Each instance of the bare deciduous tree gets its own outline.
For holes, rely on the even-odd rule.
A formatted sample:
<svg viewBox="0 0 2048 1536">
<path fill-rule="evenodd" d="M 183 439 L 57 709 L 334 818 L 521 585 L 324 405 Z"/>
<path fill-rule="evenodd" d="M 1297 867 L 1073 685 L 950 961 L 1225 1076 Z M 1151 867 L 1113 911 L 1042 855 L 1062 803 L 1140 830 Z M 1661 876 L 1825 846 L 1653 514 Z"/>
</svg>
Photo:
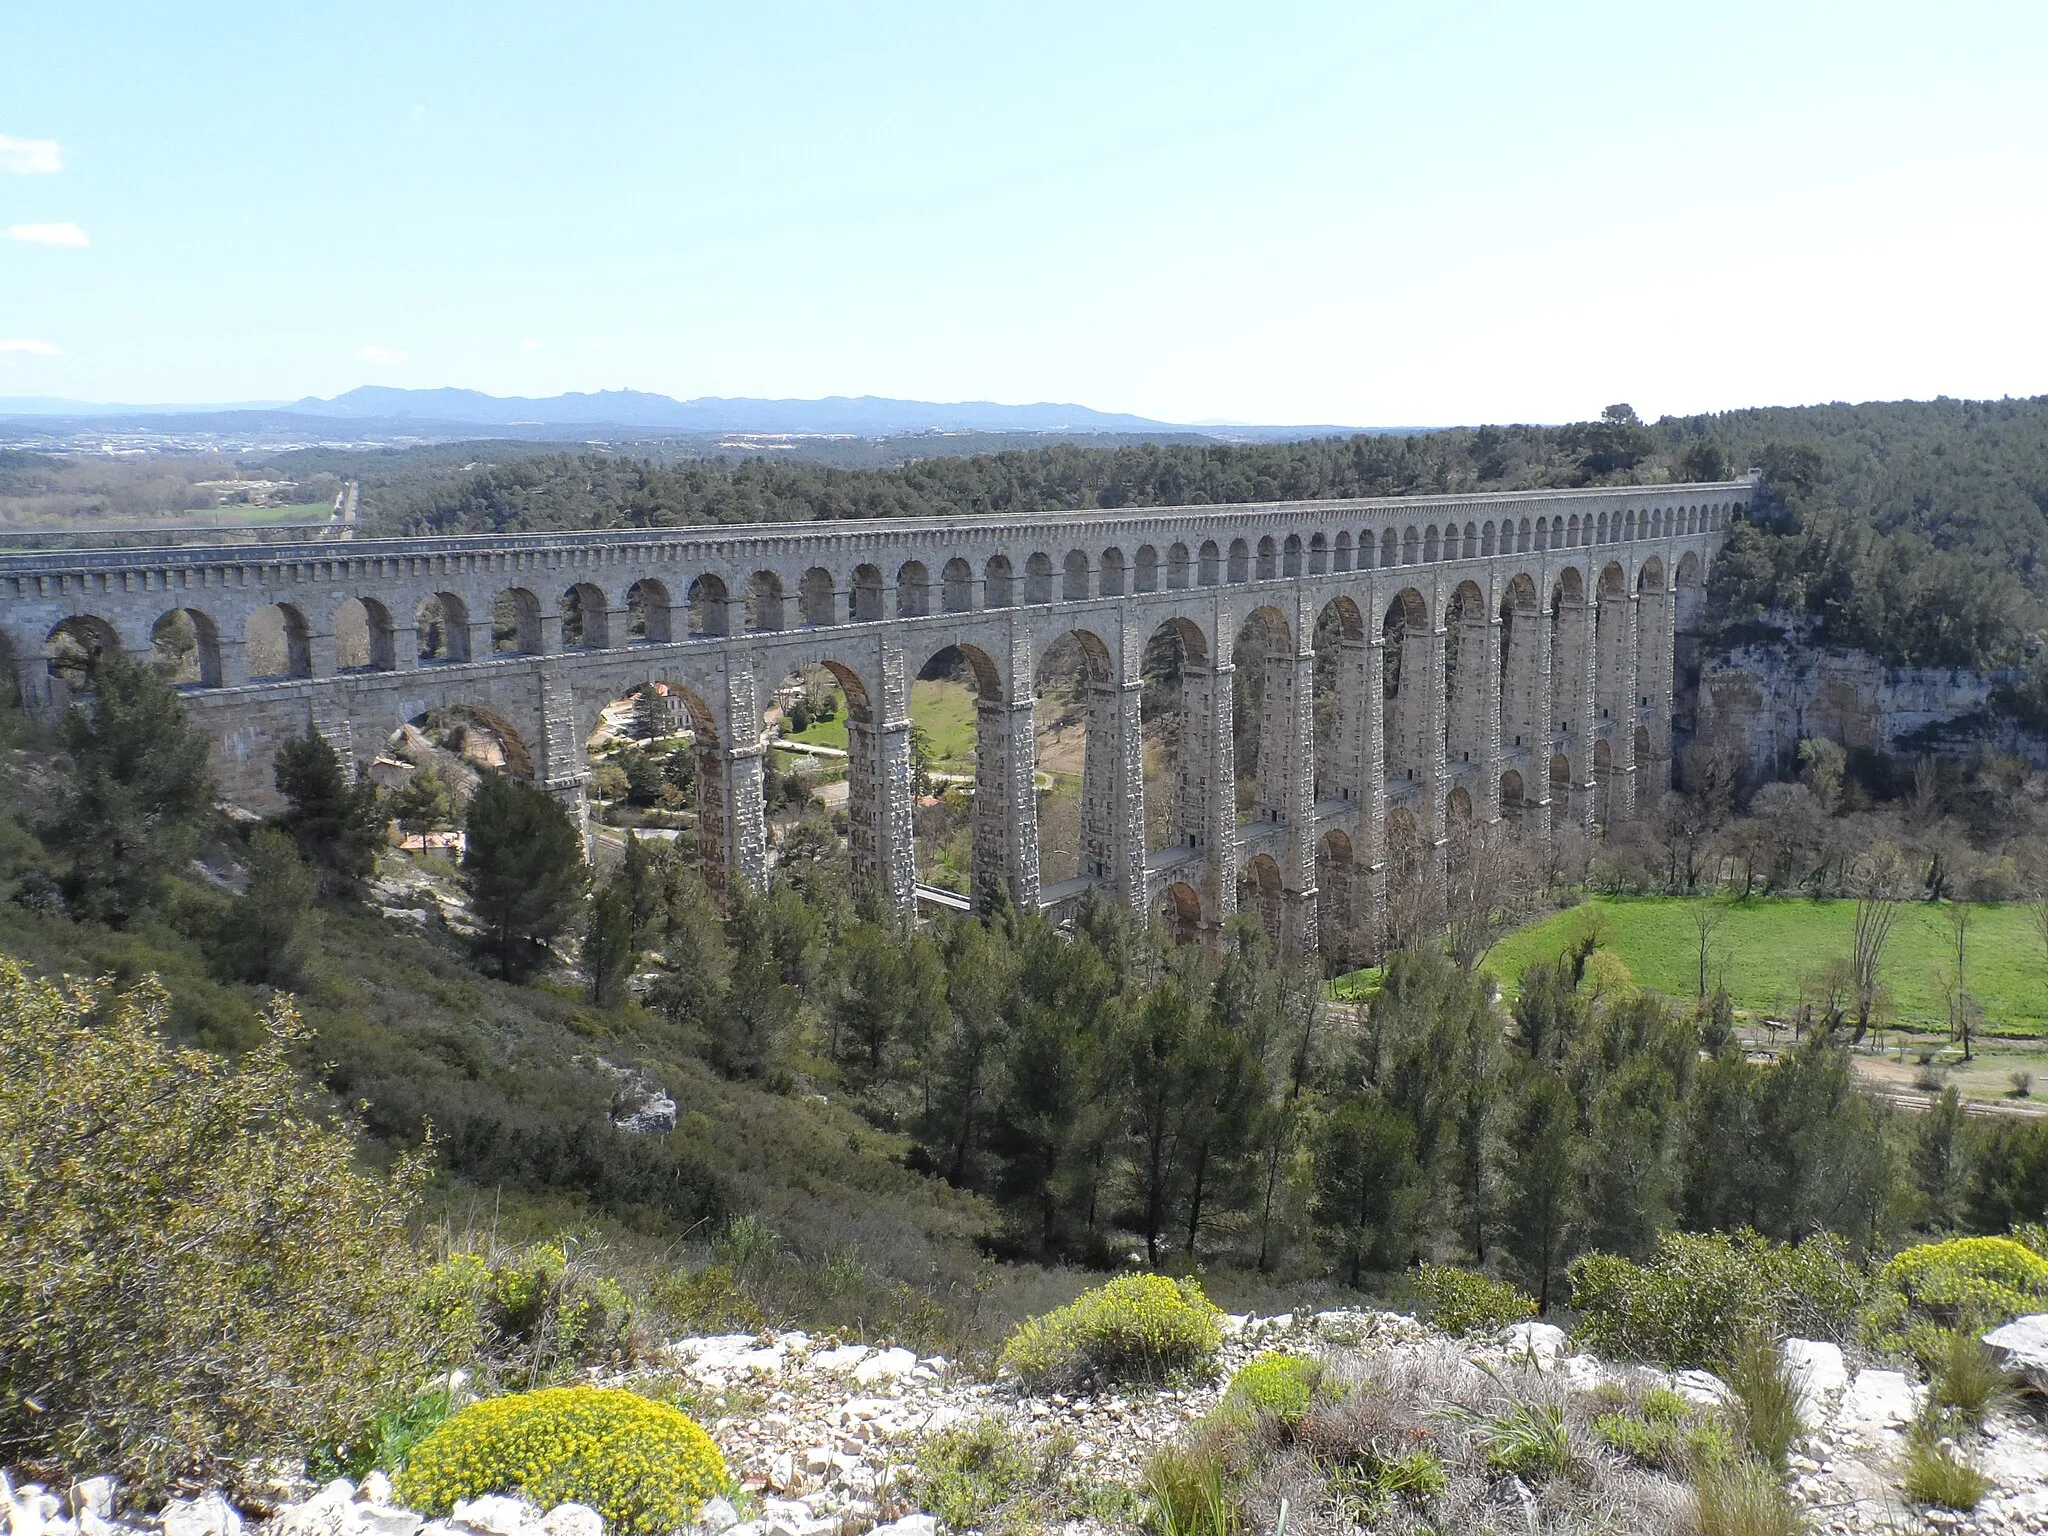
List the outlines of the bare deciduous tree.
<svg viewBox="0 0 2048 1536">
<path fill-rule="evenodd" d="M 1907 890 L 1907 870 L 1902 854 L 1890 843 L 1879 843 L 1855 863 L 1851 882 L 1856 898 L 1855 923 L 1850 964 L 1855 1006 L 1855 1024 L 1851 1043 L 1861 1042 L 1882 999 L 1877 973 L 1900 904 Z"/>
</svg>

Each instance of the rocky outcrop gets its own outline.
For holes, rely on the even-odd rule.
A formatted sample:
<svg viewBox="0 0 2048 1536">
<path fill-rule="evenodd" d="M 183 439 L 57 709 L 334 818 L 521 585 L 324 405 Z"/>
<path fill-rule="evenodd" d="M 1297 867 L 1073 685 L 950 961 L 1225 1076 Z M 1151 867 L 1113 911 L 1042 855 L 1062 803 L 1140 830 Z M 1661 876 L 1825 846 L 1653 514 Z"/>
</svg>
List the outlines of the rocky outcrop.
<svg viewBox="0 0 2048 1536">
<path fill-rule="evenodd" d="M 1893 668 L 1865 652 L 1817 649 L 1801 643 L 1801 626 L 1789 626 L 1784 641 L 1746 645 L 1700 659 L 1696 708 L 1696 739 L 1735 744 L 1758 776 L 1777 777 L 1794 769 L 1799 740 L 1813 736 L 1892 754 L 1966 752 L 1987 741 L 2039 764 L 2048 763 L 2048 742 L 1992 717 L 1992 694 L 2015 675 L 1954 669 Z"/>
<path fill-rule="evenodd" d="M 2012 1379 L 2034 1392 L 2048 1393 L 2048 1314 L 2035 1314 L 2018 1319 L 1986 1334 L 1983 1341 L 1994 1363 Z"/>
</svg>

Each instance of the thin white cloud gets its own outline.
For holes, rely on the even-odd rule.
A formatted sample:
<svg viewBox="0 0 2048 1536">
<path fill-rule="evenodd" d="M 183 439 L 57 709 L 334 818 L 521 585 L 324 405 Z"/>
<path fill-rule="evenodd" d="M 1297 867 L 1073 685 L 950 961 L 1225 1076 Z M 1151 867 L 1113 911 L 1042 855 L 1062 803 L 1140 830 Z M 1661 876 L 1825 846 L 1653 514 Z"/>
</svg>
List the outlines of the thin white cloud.
<svg viewBox="0 0 2048 1536">
<path fill-rule="evenodd" d="M 61 356 L 61 349 L 55 345 L 45 341 L 23 338 L 0 338 L 0 354 L 11 353 L 48 357 Z"/>
<path fill-rule="evenodd" d="M 403 350 L 371 344 L 362 347 L 357 354 L 359 360 L 375 364 L 394 364 L 406 361 L 408 354 Z"/>
<path fill-rule="evenodd" d="M 525 339 L 520 344 L 520 351 L 537 351 L 541 349 L 541 342 L 537 339 Z"/>
<path fill-rule="evenodd" d="M 45 139 L 17 139 L 0 134 L 0 172 L 19 174 L 54 174 L 62 170 L 61 150 L 57 141 Z"/>
<path fill-rule="evenodd" d="M 7 232 L 10 238 L 27 243 L 56 246 L 83 247 L 89 245 L 89 237 L 78 224 L 67 222 L 22 224 L 10 225 Z"/>
</svg>

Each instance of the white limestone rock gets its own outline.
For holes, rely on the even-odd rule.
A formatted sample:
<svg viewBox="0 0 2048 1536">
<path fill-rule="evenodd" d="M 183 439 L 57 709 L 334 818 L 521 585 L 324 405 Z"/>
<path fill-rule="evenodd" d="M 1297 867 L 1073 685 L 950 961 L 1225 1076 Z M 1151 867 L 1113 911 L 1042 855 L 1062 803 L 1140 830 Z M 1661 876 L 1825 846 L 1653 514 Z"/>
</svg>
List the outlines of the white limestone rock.
<svg viewBox="0 0 2048 1536">
<path fill-rule="evenodd" d="M 546 1536 L 605 1536 L 605 1523 L 603 1518 L 593 1507 L 577 1502 L 566 1502 L 551 1508 L 539 1523 Z"/>
<path fill-rule="evenodd" d="M 2048 1314 L 2034 1314 L 2017 1319 L 1984 1335 L 1982 1341 L 1995 1363 L 2003 1372 L 2036 1391 L 2048 1393 Z"/>
<path fill-rule="evenodd" d="M 113 1518 L 118 1485 L 112 1477 L 101 1475 L 78 1480 L 70 1489 L 70 1501 L 74 1515 L 80 1515 L 89 1512 L 105 1521 Z"/>
<path fill-rule="evenodd" d="M 1724 1405 L 1732 1400 L 1733 1395 L 1726 1382 L 1713 1373 L 1703 1370 L 1691 1369 L 1677 1372 L 1672 1379 L 1672 1390 L 1687 1401 L 1697 1406 L 1710 1407 Z"/>
<path fill-rule="evenodd" d="M 1848 1385 L 1848 1376 L 1841 1348 L 1830 1342 L 1793 1338 L 1783 1341 L 1782 1352 L 1786 1367 L 1798 1391 L 1798 1413 L 1803 1423 L 1814 1424 L 1820 1423 Z"/>
<path fill-rule="evenodd" d="M 1551 1324 L 1530 1321 L 1511 1324 L 1501 1331 L 1500 1340 L 1512 1358 L 1532 1360 L 1539 1368 L 1550 1369 L 1567 1351 L 1567 1338 L 1563 1329 Z"/>
<path fill-rule="evenodd" d="M 738 1512 L 728 1500 L 721 1496 L 714 1496 L 706 1501 L 699 1510 L 695 1524 L 701 1530 L 717 1535 L 727 1532 L 739 1524 Z"/>
<path fill-rule="evenodd" d="M 884 1525 L 876 1526 L 868 1536 L 936 1536 L 937 1524 L 935 1517 L 920 1513 L 906 1516 Z"/>
<path fill-rule="evenodd" d="M 914 1352 L 900 1347 L 892 1347 L 878 1352 L 855 1367 L 853 1374 L 856 1383 L 863 1386 L 902 1379 L 916 1369 L 918 1362 Z"/>
<path fill-rule="evenodd" d="M 526 1501 L 512 1496 L 492 1494 L 454 1503 L 452 1524 L 483 1536 L 526 1536 L 540 1521 L 540 1511 Z"/>
<path fill-rule="evenodd" d="M 241 1536 L 243 1525 L 241 1516 L 218 1491 L 213 1491 L 191 1500 L 173 1499 L 166 1504 L 159 1522 L 164 1536 Z"/>
<path fill-rule="evenodd" d="M 873 1352 L 867 1345 L 849 1344 L 821 1351 L 810 1358 L 810 1368 L 823 1373 L 836 1375 L 850 1373 Z"/>
</svg>

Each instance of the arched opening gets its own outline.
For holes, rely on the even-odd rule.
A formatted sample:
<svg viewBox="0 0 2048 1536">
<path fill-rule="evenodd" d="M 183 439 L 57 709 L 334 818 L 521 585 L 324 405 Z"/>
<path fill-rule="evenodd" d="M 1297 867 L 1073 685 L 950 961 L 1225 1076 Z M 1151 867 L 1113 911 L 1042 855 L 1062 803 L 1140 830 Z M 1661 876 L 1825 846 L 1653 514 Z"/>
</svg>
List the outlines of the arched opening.
<svg viewBox="0 0 2048 1536">
<path fill-rule="evenodd" d="M 1141 594 L 1154 592 L 1159 589 L 1160 577 L 1158 552 L 1152 544 L 1146 544 L 1139 547 L 1135 556 L 1133 572 L 1134 591 Z M 1185 549 L 1182 545 L 1182 555 L 1185 559 Z"/>
<path fill-rule="evenodd" d="M 931 597 L 929 572 L 923 563 L 912 559 L 901 566 L 897 576 L 897 616 L 902 617 L 923 617 L 931 612 Z M 959 565 L 965 570 L 964 562 L 954 562 Z"/>
<path fill-rule="evenodd" d="M 1185 618 L 1163 622 L 1148 637 L 1141 663 L 1141 724 L 1144 764 L 1145 834 L 1148 853 L 1175 847 L 1206 847 L 1210 834 L 1205 745 L 1214 726 L 1215 692 L 1209 647 L 1200 628 Z"/>
<path fill-rule="evenodd" d="M 1053 601 L 1053 584 L 1054 570 L 1050 556 L 1042 552 L 1034 552 L 1027 560 L 1025 582 L 1025 605 L 1043 605 Z"/>
<path fill-rule="evenodd" d="M 908 700 L 912 734 L 914 860 L 919 883 L 981 901 L 1006 882 L 1013 825 L 1005 809 L 1004 779 L 1008 746 L 1000 673 L 989 656 L 974 646 L 948 645 L 933 653 L 915 675 Z"/>
<path fill-rule="evenodd" d="M 836 622 L 836 587 L 833 573 L 821 567 L 811 567 L 800 578 L 798 600 L 800 626 L 824 626 Z"/>
<path fill-rule="evenodd" d="M 1473 804 L 1468 791 L 1462 787 L 1453 787 L 1446 798 L 1445 812 L 1447 825 L 1470 824 L 1473 818 Z"/>
<path fill-rule="evenodd" d="M 1421 544 L 1417 529 L 1412 525 L 1403 529 L 1401 548 L 1401 564 L 1405 566 L 1416 564 L 1420 556 Z"/>
<path fill-rule="evenodd" d="M 1115 820 L 1125 808 L 1115 721 L 1114 669 L 1103 640 L 1088 631 L 1069 631 L 1043 649 L 1034 672 L 1034 754 L 1038 786 L 1039 861 L 1041 885 L 1050 886 L 1079 877 L 1099 882 L 1113 880 Z"/>
<path fill-rule="evenodd" d="M 1257 580 L 1269 580 L 1278 576 L 1277 561 L 1277 547 L 1274 540 L 1268 535 L 1259 540 L 1257 555 Z"/>
<path fill-rule="evenodd" d="M 1333 570 L 1338 573 L 1347 573 L 1352 570 L 1353 558 L 1353 546 L 1351 533 L 1347 530 L 1339 532 L 1335 540 L 1333 556 Z"/>
<path fill-rule="evenodd" d="M 1550 600 L 1552 690 L 1550 746 L 1566 763 L 1564 782 L 1568 786 L 1582 779 L 1574 767 L 1584 761 L 1585 744 L 1593 730 L 1594 707 L 1590 695 L 1592 644 L 1590 613 L 1580 569 L 1568 565 L 1555 580 Z M 1553 787 L 1553 824 L 1564 818 L 1571 796 L 1567 793 L 1565 806 L 1556 805 L 1557 793 Z"/>
<path fill-rule="evenodd" d="M 1477 584 L 1467 580 L 1454 589 L 1446 614 L 1445 655 L 1446 744 L 1449 763 L 1458 766 L 1484 762 L 1491 726 L 1495 717 L 1493 687 L 1498 677 L 1497 669 L 1488 665 L 1489 622 L 1484 596 Z"/>
<path fill-rule="evenodd" d="M 1228 564 L 1228 581 L 1232 584 L 1239 584 L 1248 580 L 1250 575 L 1250 550 L 1246 541 L 1241 538 L 1231 541 Z"/>
<path fill-rule="evenodd" d="M 1195 888 L 1184 882 L 1172 882 L 1163 891 L 1156 914 L 1174 945 L 1184 945 L 1196 942 L 1201 936 L 1200 898 Z"/>
<path fill-rule="evenodd" d="M 1219 585 L 1221 558 L 1219 548 L 1214 540 L 1204 542 L 1200 549 L 1199 558 L 1199 585 L 1205 586 Z"/>
<path fill-rule="evenodd" d="M 715 637 L 728 635 L 730 626 L 730 594 L 723 579 L 713 574 L 704 574 L 691 583 L 687 595 L 690 635 L 698 637 Z"/>
<path fill-rule="evenodd" d="M 1496 554 L 1496 531 L 1494 522 L 1488 520 L 1482 526 L 1480 552 L 1482 557 L 1490 558 Z"/>
<path fill-rule="evenodd" d="M 1015 603 L 1014 577 L 1010 561 L 1002 553 L 991 557 L 986 563 L 984 577 L 984 605 L 991 609 L 1011 606 Z"/>
<path fill-rule="evenodd" d="M 565 590 L 560 601 L 561 638 L 564 649 L 604 649 L 609 647 L 609 612 L 607 599 L 601 588 L 589 583 L 578 583 Z"/>
<path fill-rule="evenodd" d="M 1499 783 L 1500 806 L 1503 817 L 1511 823 L 1519 823 L 1524 806 L 1523 778 L 1519 771 L 1510 768 L 1502 774 Z"/>
<path fill-rule="evenodd" d="M 344 601 L 336 611 L 333 620 L 337 672 L 392 671 L 397 666 L 394 623 L 388 608 L 376 599 L 355 597 Z"/>
<path fill-rule="evenodd" d="M 864 563 L 855 567 L 850 602 L 850 617 L 855 622 L 877 622 L 885 617 L 883 573 L 878 566 Z"/>
<path fill-rule="evenodd" d="M 417 660 L 421 666 L 470 661 L 469 621 L 467 607 L 456 594 L 442 592 L 428 595 L 418 603 L 415 613 L 415 639 Z"/>
<path fill-rule="evenodd" d="M 642 578 L 631 585 L 626 596 L 627 638 L 630 644 L 665 644 L 671 642 L 671 601 L 667 586 L 654 578 Z"/>
<path fill-rule="evenodd" d="M 1107 598 L 1124 595 L 1125 568 L 1123 552 L 1118 548 L 1112 547 L 1103 552 L 1100 564 L 1099 594 Z M 1083 557 L 1080 578 L 1082 587 L 1081 596 L 1085 597 L 1086 575 L 1085 557 Z M 1069 555 L 1069 577 L 1072 578 L 1072 563 L 1075 557 Z"/>
<path fill-rule="evenodd" d="M 1355 877 L 1352 842 L 1342 830 L 1332 830 L 1321 838 L 1316 847 L 1317 915 L 1317 937 L 1327 973 L 1335 974 L 1355 968 L 1363 959 L 1354 904 Z"/>
<path fill-rule="evenodd" d="M 1319 532 L 1312 536 L 1308 548 L 1308 574 L 1317 576 L 1327 574 L 1329 567 L 1329 555 L 1328 540 L 1323 533 Z"/>
<path fill-rule="evenodd" d="M 492 630 L 491 647 L 493 654 L 539 654 L 543 646 L 540 602 L 533 592 L 524 588 L 508 588 L 494 594 L 489 611 Z"/>
<path fill-rule="evenodd" d="M 784 628 L 784 591 L 780 576 L 773 571 L 764 570 L 755 572 L 749 582 L 746 606 L 746 625 L 750 631 L 778 631 Z"/>
<path fill-rule="evenodd" d="M 1467 522 L 1464 529 L 1462 554 L 1465 559 L 1476 558 L 1478 554 L 1478 542 L 1476 525 L 1471 522 Z"/>
<path fill-rule="evenodd" d="M 222 685 L 221 655 L 217 628 L 210 616 L 197 610 L 177 608 L 159 617 L 152 629 L 152 665 L 159 677 L 176 688 L 214 688 Z"/>
<path fill-rule="evenodd" d="M 974 580 L 971 567 L 964 558 L 956 557 L 947 562 L 942 572 L 942 599 L 945 613 L 958 613 L 971 611 L 974 605 L 973 594 Z"/>
<path fill-rule="evenodd" d="M 117 632 L 109 622 L 96 616 L 75 616 L 62 619 L 48 632 L 44 646 L 46 669 L 51 682 L 72 694 L 85 694 L 91 691 L 101 660 L 122 650 Z"/>
<path fill-rule="evenodd" d="M 413 775 L 408 771 L 390 772 L 386 760 L 433 773 L 447 793 L 450 813 L 445 824 L 459 827 L 462 812 L 484 772 L 500 773 L 527 784 L 534 779 L 532 753 L 522 734 L 501 716 L 480 706 L 454 705 L 435 708 L 417 716 L 393 732 L 372 771 L 386 788 L 400 789 Z"/>
<path fill-rule="evenodd" d="M 244 626 L 244 663 L 250 681 L 312 677 L 310 626 L 302 613 L 292 605 L 278 604 L 260 608 L 250 615 Z"/>
<path fill-rule="evenodd" d="M 1380 568 L 1393 568 L 1398 562 L 1398 544 L 1396 532 L 1390 528 L 1383 532 L 1380 541 L 1380 556 L 1378 564 Z"/>
<path fill-rule="evenodd" d="M 1065 557 L 1062 568 L 1060 597 L 1062 601 L 1084 601 L 1090 596 L 1089 561 L 1085 552 L 1076 550 L 1068 553 Z"/>
<path fill-rule="evenodd" d="M 671 680 L 657 678 L 606 707 L 585 746 L 592 771 L 587 785 L 593 822 L 628 830 L 643 843 L 667 842 L 699 864 L 707 887 L 716 894 L 728 890 L 730 849 L 729 757 L 721 748 L 720 733 L 709 705 L 697 691 Z M 618 848 L 618 834 L 599 833 L 599 846 Z"/>
<path fill-rule="evenodd" d="M 1431 526 L 1426 529 L 1423 545 L 1423 562 L 1429 564 L 1437 563 L 1440 557 L 1439 535 L 1436 526 Z"/>
<path fill-rule="evenodd" d="M 1232 651 L 1234 695 L 1233 719 L 1238 823 L 1283 822 L 1288 808 L 1288 777 L 1292 755 L 1310 743 L 1299 741 L 1288 693 L 1294 685 L 1291 628 L 1278 607 L 1262 606 L 1247 616 L 1234 637 Z"/>
<path fill-rule="evenodd" d="M 1169 590 L 1183 590 L 1189 588 L 1191 560 L 1189 549 L 1185 543 L 1177 541 L 1169 549 L 1167 572 L 1167 585 Z M 1210 562 L 1211 575 L 1203 584 L 1213 585 L 1214 543 L 1204 545 L 1204 558 Z"/>
<path fill-rule="evenodd" d="M 1613 825 L 1612 781 L 1613 755 L 1609 741 L 1603 738 L 1596 741 L 1593 747 L 1592 756 L 1596 817 L 1603 827 Z"/>
<path fill-rule="evenodd" d="M 1427 605 L 1418 590 L 1406 587 L 1394 597 L 1382 617 L 1383 662 L 1382 695 L 1384 703 L 1383 732 L 1386 774 L 1395 793 L 1407 793 L 1407 786 L 1429 783 L 1434 762 L 1437 727 L 1434 704 L 1432 638 Z"/>
<path fill-rule="evenodd" d="M 821 874 L 826 865 L 840 877 L 872 881 L 879 870 L 876 831 L 881 804 L 869 687 L 856 670 L 832 658 L 802 664 L 782 677 L 767 698 L 757 730 L 768 747 L 762 778 L 762 809 L 771 861 L 784 870 L 803 867 L 805 879 Z M 839 863 L 843 843 L 851 869 Z"/>
<path fill-rule="evenodd" d="M 1262 853 L 1255 856 L 1240 874 L 1238 906 L 1240 911 L 1256 913 L 1266 937 L 1278 949 L 1283 937 L 1283 901 L 1281 872 L 1277 863 L 1270 855 Z"/>
</svg>

